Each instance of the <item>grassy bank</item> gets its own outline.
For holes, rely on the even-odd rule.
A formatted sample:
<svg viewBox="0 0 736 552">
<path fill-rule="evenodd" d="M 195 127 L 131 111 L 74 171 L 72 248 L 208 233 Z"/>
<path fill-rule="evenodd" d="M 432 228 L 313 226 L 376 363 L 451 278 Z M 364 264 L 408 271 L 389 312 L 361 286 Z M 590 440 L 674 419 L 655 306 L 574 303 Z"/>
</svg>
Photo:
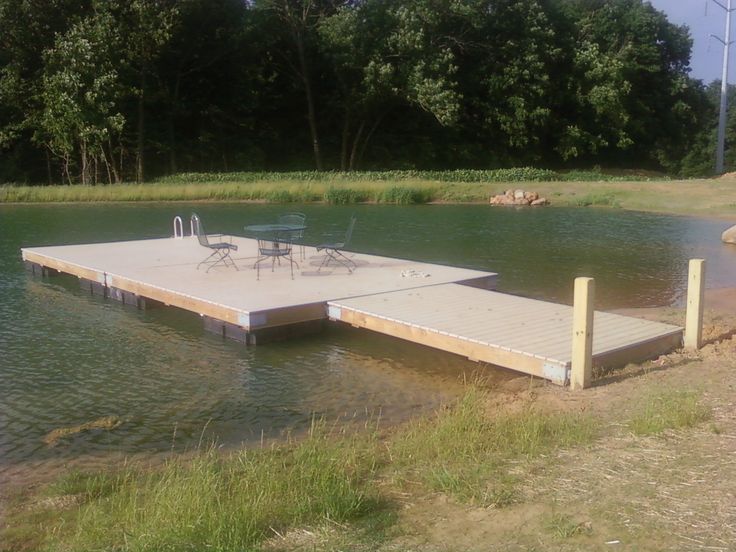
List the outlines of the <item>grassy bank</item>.
<svg viewBox="0 0 736 552">
<path fill-rule="evenodd" d="M 505 412 L 488 413 L 488 395 L 473 387 L 454 406 L 381 436 L 372 430 L 337 436 L 318 423 L 303 441 L 224 454 L 210 448 L 189 458 L 175 457 L 163 466 L 146 469 L 129 467 L 117 473 L 71 474 L 17 503 L 9 519 L 10 525 L 0 537 L 0 550 L 56 550 L 61 551 L 114 550 L 136 551 L 305 549 L 303 542 L 291 542 L 294 534 L 329 540 L 324 546 L 308 545 L 308 549 L 375 549 L 396 535 L 401 503 L 423 501 L 432 496 L 445 495 L 456 504 L 471 507 L 503 509 L 524 502 L 524 477 L 557 451 L 585 448 L 610 437 L 611 429 L 585 413 L 542 410 L 532 400 Z M 654 396 L 644 409 L 635 413 L 636 419 L 660 420 L 657 431 L 667 428 L 687 427 L 708 417 L 693 393 L 674 393 Z M 672 412 L 698 410 L 698 416 L 673 416 Z M 555 530 L 563 525 L 559 518 Z"/>
<path fill-rule="evenodd" d="M 372 203 L 385 204 L 466 203 L 487 203 L 492 195 L 502 193 L 509 188 L 536 191 L 555 206 L 582 207 L 595 206 L 680 214 L 698 214 L 708 216 L 736 216 L 736 178 L 729 176 L 717 179 L 677 180 L 628 174 L 605 174 L 598 172 L 572 172 L 564 173 L 528 168 L 487 171 L 398 171 L 351 173 L 325 172 L 261 173 L 188 173 L 160 179 L 151 183 L 89 186 L 0 186 L 0 203 L 94 202 L 221 201 L 243 201 L 277 203 L 301 203 L 322 202 L 330 204 Z"/>
<path fill-rule="evenodd" d="M 598 172 L 570 172 L 564 173 L 532 168 L 447 171 L 398 171 L 341 173 L 335 172 L 239 173 L 186 173 L 160 179 L 150 183 L 89 186 L 19 186 L 7 185 L 0 187 L 0 202 L 41 202 L 213 200 L 218 201 L 232 200 L 286 203 L 324 202 L 337 204 L 366 202 L 404 204 L 414 204 L 432 202 L 469 202 L 488 201 L 489 196 L 511 187 L 529 186 L 533 183 L 548 187 L 554 184 L 568 182 L 620 182 L 626 180 L 648 181 L 650 178 L 605 174 Z"/>
<path fill-rule="evenodd" d="M 43 490 L 40 509 L 19 509 L 11 530 L 6 532 L 3 540 L 12 546 L 70 551 L 103 550 L 248 550 L 291 529 L 351 522 L 376 523 L 395 509 L 393 494 L 440 491 L 458 500 L 485 505 L 505 505 L 515 500 L 514 479 L 508 470 L 519 461 L 533 459 L 556 448 L 588 443 L 595 437 L 596 425 L 589 417 L 543 415 L 533 407 L 491 419 L 485 411 L 487 396 L 473 388 L 451 409 L 440 412 L 436 417 L 413 423 L 382 439 L 371 430 L 349 435 L 333 435 L 318 423 L 304 440 L 264 449 L 250 449 L 225 455 L 209 449 L 187 459 L 175 458 L 162 467 L 148 470 L 129 468 L 114 474 L 73 474 Z M 29 528 L 46 527 L 37 539 L 31 538 Z M 62 510 L 61 519 L 55 505 L 72 502 L 73 506 Z M 40 522 L 45 510 L 48 522 Z"/>
</svg>

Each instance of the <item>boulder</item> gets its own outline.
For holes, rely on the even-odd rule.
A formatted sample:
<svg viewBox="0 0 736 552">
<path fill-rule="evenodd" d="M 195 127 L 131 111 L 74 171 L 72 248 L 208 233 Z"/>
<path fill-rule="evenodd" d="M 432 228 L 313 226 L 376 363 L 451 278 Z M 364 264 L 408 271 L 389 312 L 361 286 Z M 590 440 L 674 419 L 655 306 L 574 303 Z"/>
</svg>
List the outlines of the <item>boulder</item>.
<svg viewBox="0 0 736 552">
<path fill-rule="evenodd" d="M 723 242 L 727 243 L 736 244 L 736 224 L 723 232 L 721 238 Z"/>
<path fill-rule="evenodd" d="M 501 194 L 492 196 L 489 201 L 491 205 L 512 206 L 525 206 L 532 205 L 537 206 L 544 205 L 548 205 L 549 201 L 545 198 L 540 198 L 538 192 L 525 191 L 520 189 L 514 190 L 510 189 Z"/>
</svg>

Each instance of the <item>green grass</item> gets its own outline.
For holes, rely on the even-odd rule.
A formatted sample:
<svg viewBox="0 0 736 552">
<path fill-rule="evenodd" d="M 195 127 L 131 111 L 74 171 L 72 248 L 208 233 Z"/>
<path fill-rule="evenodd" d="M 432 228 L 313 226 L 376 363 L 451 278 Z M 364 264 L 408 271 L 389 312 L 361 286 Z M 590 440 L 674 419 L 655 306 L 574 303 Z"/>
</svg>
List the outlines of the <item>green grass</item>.
<svg viewBox="0 0 736 552">
<path fill-rule="evenodd" d="M 8 185 L 0 186 L 0 203 L 45 202 L 164 201 L 263 201 L 273 203 L 297 203 L 324 202 L 334 204 L 345 204 L 366 202 L 400 204 L 418 204 L 436 201 L 467 202 L 487 201 L 490 196 L 518 183 L 539 183 L 617 181 L 624 178 L 595 172 L 558 173 L 548 170 L 524 167 L 512 169 L 436 171 L 316 172 L 183 173 L 142 184 L 129 183 L 97 186 L 69 185 L 42 186 Z M 638 180 L 632 176 L 626 180 Z"/>
<path fill-rule="evenodd" d="M 376 448 L 371 436 L 333 438 L 319 425 L 301 443 L 267 449 L 245 450 L 230 456 L 221 455 L 215 448 L 199 453 L 194 458 L 172 460 L 161 469 L 141 472 L 126 470 L 116 475 L 111 491 L 92 497 L 80 508 L 72 529 L 57 527 L 54 532 L 65 537 L 47 543 L 51 550 L 109 550 L 162 551 L 187 550 L 248 550 L 267 538 L 294 526 L 346 521 L 378 508 L 376 495 L 369 485 L 377 465 Z"/>
<path fill-rule="evenodd" d="M 576 198 L 575 204 L 580 207 L 597 206 L 601 206 L 617 208 L 621 208 L 621 203 L 620 201 L 613 192 L 592 192 L 594 193 L 589 193 L 581 197 Z"/>
<path fill-rule="evenodd" d="M 585 534 L 590 532 L 589 524 L 577 522 L 570 516 L 566 514 L 558 514 L 550 515 L 544 524 L 545 529 L 558 539 L 568 539 L 578 535 Z"/>
<path fill-rule="evenodd" d="M 712 415 L 710 410 L 701 404 L 699 394 L 693 391 L 682 391 L 676 390 L 665 392 L 647 397 L 629 422 L 628 427 L 636 436 L 658 435 L 668 429 L 690 428 L 711 419 Z"/>
<path fill-rule="evenodd" d="M 305 438 L 271 447 L 242 450 L 226 454 L 214 448 L 171 459 L 162 466 L 139 469 L 129 466 L 116 473 L 89 474 L 73 472 L 25 499 L 25 504 L 14 508 L 11 526 L 0 535 L 0 541 L 11 543 L 9 550 L 81 551 L 98 550 L 142 552 L 200 550 L 235 551 L 260 549 L 267 540 L 281 534 L 269 549 L 371 549 L 395 534 L 398 506 L 392 497 L 405 493 L 416 498 L 439 492 L 457 501 L 482 506 L 502 507 L 521 501 L 524 469 L 532 469 L 561 448 L 573 448 L 592 443 L 605 430 L 600 421 L 580 412 L 545 412 L 528 402 L 510 412 L 490 414 L 486 392 L 473 386 L 453 405 L 439 410 L 435 415 L 408 423 L 379 438 L 374 430 L 336 434 L 318 422 Z M 630 420 L 629 428 L 637 435 L 653 435 L 667 428 L 688 428 L 709 419 L 711 413 L 700 405 L 696 392 L 672 391 L 650 396 Z M 542 529 L 563 540 L 588 532 L 587 526 L 565 515 L 549 516 Z M 306 534 L 308 542 L 298 541 Z"/>
<path fill-rule="evenodd" d="M 350 529 L 340 529 L 336 542 L 350 533 L 362 542 L 379 542 L 396 521 L 389 496 L 416 480 L 424 491 L 442 492 L 457 500 L 502 507 L 518 500 L 517 481 L 513 468 L 525 458 L 532 459 L 557 448 L 589 443 L 596 435 L 596 425 L 590 417 L 542 413 L 529 406 L 517 413 L 488 418 L 486 393 L 472 387 L 460 401 L 434 416 L 403 426 L 380 440 L 372 431 L 335 435 L 319 424 L 302 440 L 268 448 L 247 449 L 227 455 L 212 449 L 168 461 L 163 467 L 143 469 L 126 468 L 117 473 L 87 474 L 74 471 L 44 489 L 41 495 L 53 513 L 54 505 L 67 504 L 40 532 L 46 535 L 44 544 L 28 548 L 69 552 L 93 550 L 157 551 L 201 550 L 235 551 L 256 549 L 268 538 L 300 528 L 326 528 L 350 522 Z M 32 517 L 21 508 L 13 543 L 29 539 L 45 511 L 36 510 Z"/>
<path fill-rule="evenodd" d="M 589 443 L 596 437 L 597 423 L 588 416 L 564 414 L 549 415 L 527 406 L 521 412 L 489 418 L 485 410 L 485 395 L 477 390 L 470 390 L 452 410 L 440 413 L 435 419 L 413 423 L 388 445 L 397 477 L 407 480 L 418 480 L 432 490 L 446 493 L 462 501 L 477 503 L 486 506 L 502 506 L 515 502 L 517 480 L 508 470 L 509 462 L 523 458 L 532 459 L 559 447 L 565 447 Z"/>
</svg>

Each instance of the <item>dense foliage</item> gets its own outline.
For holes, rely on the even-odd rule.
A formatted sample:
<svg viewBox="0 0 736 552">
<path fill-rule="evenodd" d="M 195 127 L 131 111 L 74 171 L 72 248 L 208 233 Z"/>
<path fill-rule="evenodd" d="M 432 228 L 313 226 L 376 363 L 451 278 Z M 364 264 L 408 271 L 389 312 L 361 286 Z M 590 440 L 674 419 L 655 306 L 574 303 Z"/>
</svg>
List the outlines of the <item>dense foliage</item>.
<svg viewBox="0 0 736 552">
<path fill-rule="evenodd" d="M 97 183 L 139 180 L 186 171 L 414 169 L 495 168 L 530 165 L 558 168 L 596 165 L 661 169 L 674 173 L 708 173 L 711 166 L 715 101 L 714 92 L 688 76 L 691 40 L 687 29 L 669 23 L 663 13 L 640 0 L 0 0 L 0 181 Z"/>
</svg>

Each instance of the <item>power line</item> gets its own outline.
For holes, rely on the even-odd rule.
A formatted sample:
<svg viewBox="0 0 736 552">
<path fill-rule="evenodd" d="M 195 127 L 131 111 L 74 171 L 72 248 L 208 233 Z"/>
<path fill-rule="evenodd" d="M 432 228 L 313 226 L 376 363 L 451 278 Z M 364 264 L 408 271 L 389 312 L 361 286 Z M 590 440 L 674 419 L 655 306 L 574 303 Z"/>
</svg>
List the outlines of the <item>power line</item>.
<svg viewBox="0 0 736 552">
<path fill-rule="evenodd" d="M 732 7 L 732 0 L 726 0 L 726 6 L 718 0 L 711 0 L 726 12 L 726 17 L 725 38 L 723 39 L 714 35 L 710 35 L 723 44 L 724 48 L 719 116 L 719 120 L 716 155 L 716 163 L 715 170 L 716 174 L 723 174 L 725 170 L 724 168 L 725 146 L 725 136 L 727 113 L 728 68 L 730 44 L 732 44 L 731 37 L 731 15 L 734 10 Z"/>
</svg>

